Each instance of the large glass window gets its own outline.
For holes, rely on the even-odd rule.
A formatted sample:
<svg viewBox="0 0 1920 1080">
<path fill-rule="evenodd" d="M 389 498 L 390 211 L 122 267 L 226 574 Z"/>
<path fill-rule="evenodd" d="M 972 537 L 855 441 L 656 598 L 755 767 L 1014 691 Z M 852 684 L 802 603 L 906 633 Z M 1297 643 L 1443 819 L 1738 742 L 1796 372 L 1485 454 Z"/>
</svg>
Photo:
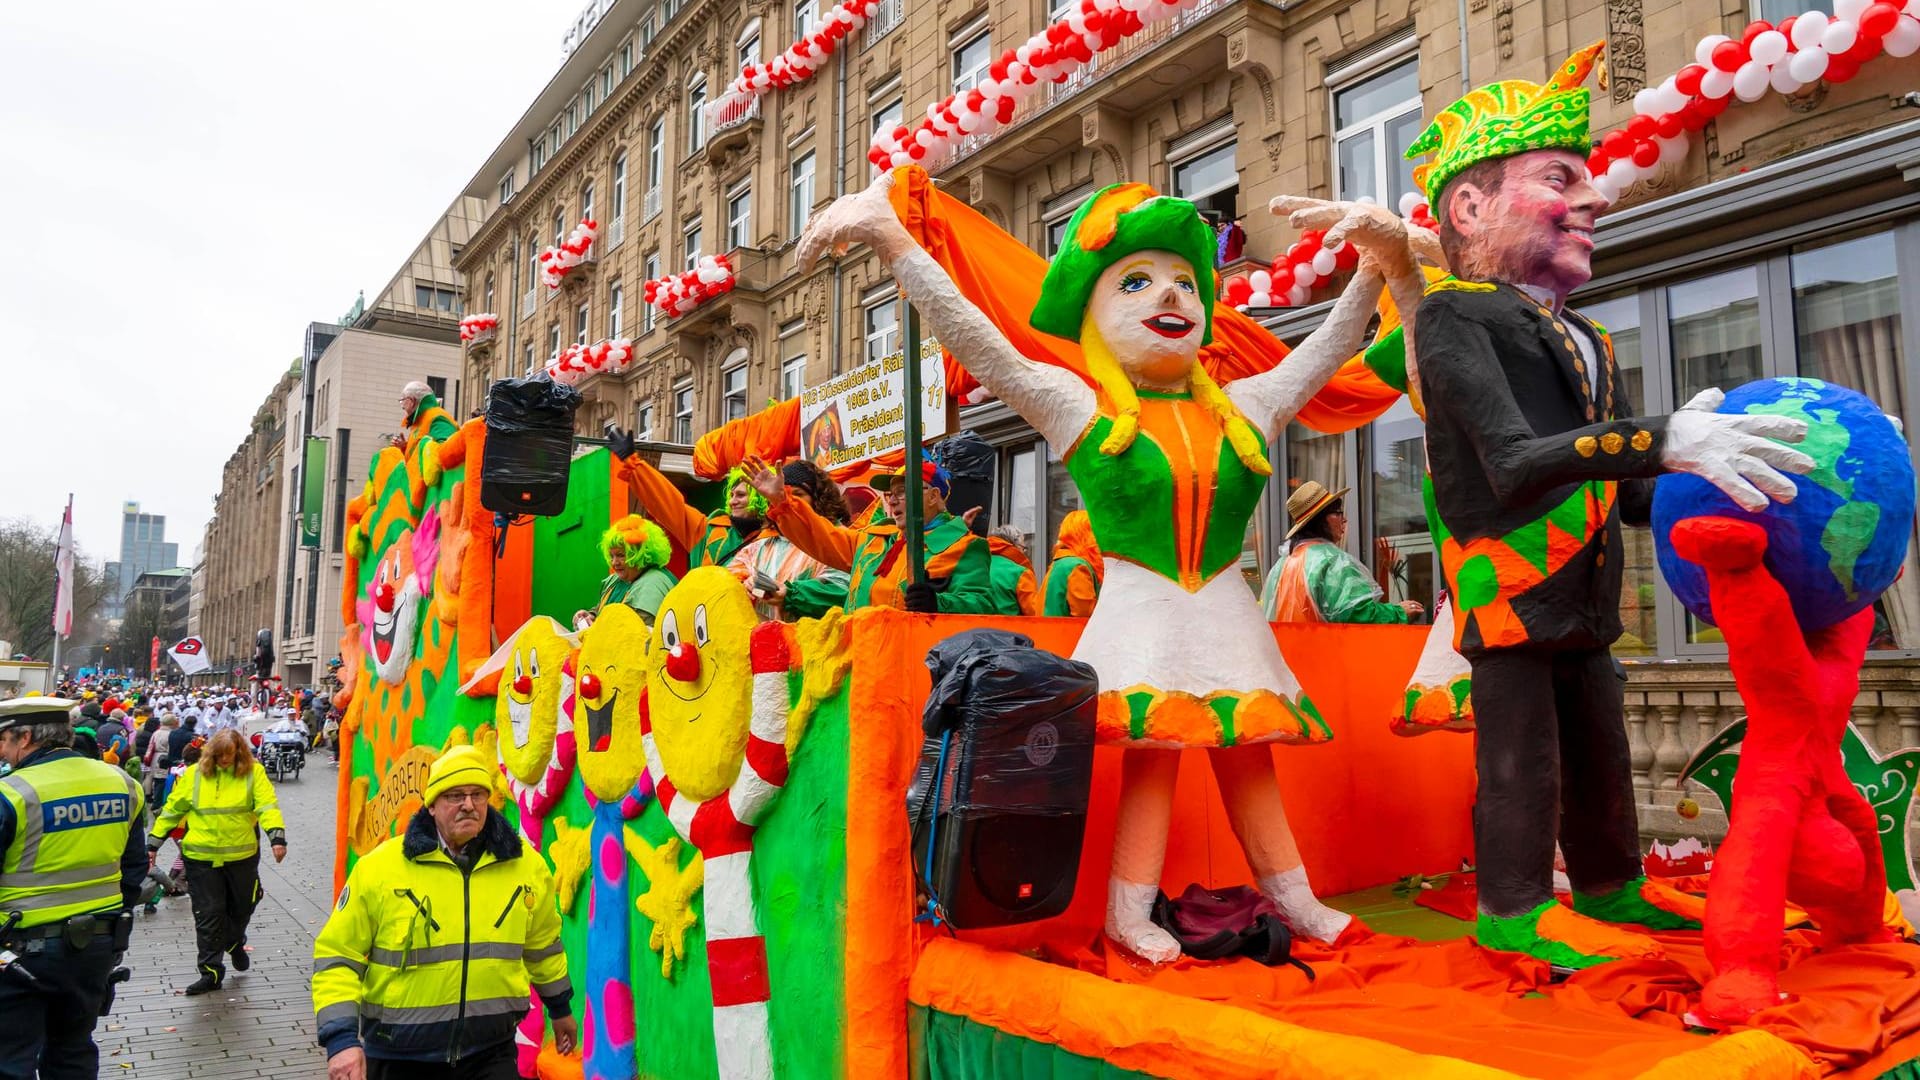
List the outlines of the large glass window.
<svg viewBox="0 0 1920 1080">
<path fill-rule="evenodd" d="M 673 415 L 673 441 L 680 444 L 691 444 L 693 440 L 693 413 L 694 409 L 693 390 L 691 384 L 683 384 L 675 387 L 672 393 Z"/>
<path fill-rule="evenodd" d="M 1369 436 L 1373 533 L 1378 539 L 1370 563 L 1378 567 L 1380 540 L 1392 549 L 1386 592 L 1390 600 L 1413 600 L 1428 606 L 1435 595 L 1436 567 L 1434 552 L 1426 521 L 1422 485 L 1426 470 L 1424 424 L 1404 397 L 1373 423 Z"/>
<path fill-rule="evenodd" d="M 648 140 L 648 188 L 650 192 L 657 192 L 662 184 L 664 168 L 664 119 L 656 119 L 650 128 Z"/>
<path fill-rule="evenodd" d="M 643 262 L 643 275 L 645 280 L 652 281 L 660 278 L 661 263 L 659 253 L 655 251 L 648 254 Z M 643 334 L 651 333 L 655 326 L 657 308 L 653 304 L 645 302 L 643 293 L 641 325 Z"/>
<path fill-rule="evenodd" d="M 1659 644 L 1657 613 L 1657 579 L 1651 530 L 1640 528 L 1623 529 L 1623 582 L 1618 606 L 1624 632 L 1612 649 L 1618 655 L 1648 655 L 1657 651 Z M 1648 414 L 1643 361 L 1641 298 L 1637 292 L 1579 304 L 1577 310 L 1611 336 L 1616 372 L 1616 401 L 1639 415 Z"/>
<path fill-rule="evenodd" d="M 1382 205 L 1397 208 L 1402 194 L 1416 190 L 1411 176 L 1414 163 L 1406 160 L 1405 151 L 1424 128 L 1417 58 L 1411 58 L 1385 70 L 1337 87 L 1333 95 L 1336 154 L 1335 197 L 1351 200 L 1367 197 Z"/>
<path fill-rule="evenodd" d="M 707 100 L 707 86 L 705 77 L 701 74 L 690 84 L 687 95 L 688 153 L 694 153 L 703 148 L 707 140 L 707 124 L 705 107 Z"/>
<path fill-rule="evenodd" d="M 1238 172 L 1235 159 L 1236 144 L 1228 140 L 1173 163 L 1172 173 L 1174 193 L 1177 197 L 1191 201 L 1209 222 L 1216 225 L 1237 217 Z"/>
<path fill-rule="evenodd" d="M 993 58 L 990 32 L 983 27 L 977 32 L 955 43 L 952 49 L 951 65 L 952 79 L 951 88 L 954 93 L 961 94 L 973 88 L 987 77 L 988 68 Z"/>
<path fill-rule="evenodd" d="M 608 337 L 611 341 L 621 339 L 623 327 L 623 311 L 624 291 L 623 284 L 619 281 L 614 281 L 610 287 L 609 292 Z"/>
<path fill-rule="evenodd" d="M 883 297 L 868 303 L 864 309 L 865 363 L 871 364 L 887 356 L 900 352 L 899 310 L 896 296 L 890 293 Z"/>
<path fill-rule="evenodd" d="M 744 418 L 747 414 L 747 367 L 743 364 L 722 372 L 723 396 L 723 423 Z"/>
<path fill-rule="evenodd" d="M 623 152 L 613 161 L 610 215 L 615 222 L 623 222 L 625 214 L 625 199 L 627 172 L 627 155 Z"/>
<path fill-rule="evenodd" d="M 1697 393 L 1711 387 L 1730 388 L 1763 375 L 1762 335 L 1756 267 L 1748 266 L 1669 286 L 1666 291 L 1676 406 L 1681 405 Z"/>
<path fill-rule="evenodd" d="M 896 96 L 872 112 L 869 134 L 869 143 L 883 133 L 890 133 L 903 124 L 903 98 Z"/>
<path fill-rule="evenodd" d="M 684 261 L 683 270 L 694 271 L 703 253 L 702 227 L 700 219 L 696 217 L 683 227 L 683 245 Z"/>
<path fill-rule="evenodd" d="M 798 238 L 807 224 L 815 202 L 815 168 L 814 155 L 810 150 L 793 161 L 790 171 L 790 213 L 792 224 L 792 236 Z"/>
</svg>

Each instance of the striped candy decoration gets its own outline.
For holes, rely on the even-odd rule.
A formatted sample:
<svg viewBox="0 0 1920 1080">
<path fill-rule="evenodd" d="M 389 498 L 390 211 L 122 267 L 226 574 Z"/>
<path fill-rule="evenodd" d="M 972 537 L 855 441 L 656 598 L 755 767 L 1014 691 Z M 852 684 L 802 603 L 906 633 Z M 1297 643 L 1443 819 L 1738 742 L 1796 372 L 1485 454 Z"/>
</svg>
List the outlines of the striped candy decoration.
<svg viewBox="0 0 1920 1080">
<path fill-rule="evenodd" d="M 534 851 L 541 851 L 544 819 L 564 793 L 576 762 L 577 748 L 573 722 L 574 696 L 574 662 L 571 654 L 562 669 L 562 680 L 554 749 L 541 781 L 534 785 L 526 784 L 510 773 L 501 750 L 500 766 L 518 809 L 519 824 L 524 838 Z M 530 991 L 530 1009 L 517 1026 L 515 1036 L 517 1061 L 522 1075 L 533 1075 L 546 1027 L 544 1007 L 537 994 Z"/>
</svg>

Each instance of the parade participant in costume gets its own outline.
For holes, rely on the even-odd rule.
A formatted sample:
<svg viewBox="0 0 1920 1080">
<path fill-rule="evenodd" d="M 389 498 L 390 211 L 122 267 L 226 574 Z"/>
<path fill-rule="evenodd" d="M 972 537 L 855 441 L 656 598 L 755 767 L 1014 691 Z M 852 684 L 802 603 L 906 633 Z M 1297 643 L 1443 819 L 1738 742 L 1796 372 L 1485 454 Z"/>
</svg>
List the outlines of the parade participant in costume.
<svg viewBox="0 0 1920 1080">
<path fill-rule="evenodd" d="M 738 467 L 729 472 L 724 483 L 728 508 L 708 515 L 689 505 L 680 490 L 663 474 L 636 454 L 633 433 L 608 425 L 608 449 L 618 461 L 647 518 L 661 527 L 677 547 L 687 553 L 689 566 L 726 565 L 741 547 L 762 535 L 768 507 Z"/>
<path fill-rule="evenodd" d="M 574 629 L 583 631 L 609 603 L 628 605 L 640 613 L 649 626 L 660 603 L 677 579 L 665 569 L 672 556 L 669 540 L 661 529 L 643 517 L 629 514 L 601 534 L 600 547 L 611 572 L 605 580 L 598 600 L 591 611 L 577 611 L 573 618 Z"/>
<path fill-rule="evenodd" d="M 897 523 L 905 513 L 904 467 L 875 476 L 870 484 L 881 494 L 881 506 L 861 527 L 834 526 L 801 499 L 789 498 L 781 475 L 757 459 L 749 462 L 750 476 L 769 504 L 772 523 L 805 552 L 826 565 L 850 572 L 847 611 L 867 606 L 899 607 L 920 612 L 991 614 L 994 610 L 991 588 L 991 550 L 986 540 L 971 532 L 966 521 L 947 512 L 945 500 L 952 487 L 949 475 L 929 460 L 922 463 L 926 582 L 913 583 Z"/>
<path fill-rule="evenodd" d="M 440 404 L 439 400 L 426 383 L 415 379 L 407 384 L 400 397 L 404 428 L 402 451 L 410 455 L 414 447 L 423 436 L 437 442 L 443 442 L 458 430 L 458 425 Z"/>
<path fill-rule="evenodd" d="M 1608 649 L 1620 633 L 1621 521 L 1646 522 L 1653 476 L 1667 469 L 1697 473 L 1752 510 L 1795 493 L 1786 471 L 1807 472 L 1813 460 L 1770 439 L 1799 440 L 1806 425 L 1788 417 L 1715 414 L 1719 391 L 1706 391 L 1669 418 L 1632 419 L 1605 333 L 1562 303 L 1589 278 L 1594 218 L 1608 206 L 1588 175 L 1588 91 L 1581 86 L 1602 45 L 1577 52 L 1544 86 L 1512 80 L 1479 89 L 1445 109 L 1407 153 L 1436 155 L 1414 173 L 1434 208 L 1452 278 L 1431 286 L 1413 321 L 1417 378 L 1425 408 L 1435 542 L 1456 608 L 1458 650 L 1471 661 L 1479 790 L 1475 810 L 1481 943 L 1577 968 L 1617 957 L 1658 953 L 1653 939 L 1594 921 L 1631 922 L 1657 928 L 1689 925 L 1699 906 L 1643 878 L 1623 714 L 1623 684 Z M 1550 883 L 1557 830 L 1574 892 L 1573 911 L 1555 904 Z"/>
<path fill-rule="evenodd" d="M 1262 590 L 1262 608 L 1270 622 L 1405 623 L 1425 609 L 1416 601 L 1383 602 L 1381 588 L 1342 546 L 1347 529 L 1343 498 L 1347 489 L 1331 492 L 1310 479 L 1301 483 L 1288 499 L 1289 540 L 1294 540 L 1283 561 L 1270 574 Z"/>
<path fill-rule="evenodd" d="M 1379 206 L 1282 199 L 1271 207 L 1302 228 L 1327 227 L 1330 244 L 1355 243 L 1364 254 L 1355 277 L 1323 325 L 1275 369 L 1221 387 L 1198 361 L 1211 337 L 1216 284 L 1213 234 L 1189 201 L 1159 196 L 1143 184 L 1113 185 L 1093 195 L 1071 218 L 1029 320 L 1035 329 L 1080 343 L 1093 386 L 1069 370 L 1027 360 L 914 241 L 888 201 L 894 173 L 816 216 L 800 243 L 801 264 L 861 242 L 875 250 L 937 337 L 979 382 L 1019 412 L 1064 457 L 1091 517 L 1107 567 L 1106 585 L 1074 655 L 1097 670 L 1101 687 L 1099 730 L 1104 741 L 1139 748 L 1126 755 L 1106 922 L 1108 936 L 1148 961 L 1169 962 L 1181 953 L 1177 941 L 1149 919 L 1162 873 L 1179 756 L 1166 747 L 1209 746 L 1228 814 L 1259 882 L 1297 932 L 1326 941 L 1339 936 L 1351 919 L 1315 899 L 1280 801 L 1268 742 L 1322 742 L 1331 735 L 1299 688 L 1237 567 L 1246 527 L 1271 471 L 1266 445 L 1360 345 L 1386 273 L 1410 299 L 1418 295 L 1419 279 L 1405 223 Z"/>
<path fill-rule="evenodd" d="M 1024 542 L 1024 533 L 1016 526 L 1008 524 L 991 529 L 987 539 L 992 558 L 990 565 L 990 582 L 994 614 L 1005 616 L 1037 616 L 1043 614 L 1043 599 Z"/>
<path fill-rule="evenodd" d="M 1092 613 L 1105 575 L 1105 566 L 1085 510 L 1074 510 L 1062 520 L 1058 537 L 1047 572 L 1043 607 L 1044 615 L 1086 617 Z"/>
<path fill-rule="evenodd" d="M 823 613 L 826 608 L 845 605 L 849 581 L 847 573 L 814 559 L 778 531 L 778 520 L 770 520 L 764 534 L 744 547 L 729 561 L 728 569 L 748 587 L 757 614 L 764 621 L 791 621 Z M 835 525 L 847 526 L 849 512 L 836 484 L 823 468 L 809 461 L 797 460 L 782 465 L 781 474 L 789 492 L 806 500 L 815 511 Z M 790 596 L 797 602 L 791 605 L 787 602 Z"/>
</svg>

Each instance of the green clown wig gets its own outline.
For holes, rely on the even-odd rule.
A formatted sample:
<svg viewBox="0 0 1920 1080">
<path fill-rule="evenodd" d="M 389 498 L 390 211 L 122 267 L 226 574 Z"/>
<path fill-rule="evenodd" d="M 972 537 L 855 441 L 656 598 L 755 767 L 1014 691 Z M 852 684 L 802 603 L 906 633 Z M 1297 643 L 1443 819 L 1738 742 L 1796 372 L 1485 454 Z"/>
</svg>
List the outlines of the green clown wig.
<svg viewBox="0 0 1920 1080">
<path fill-rule="evenodd" d="M 727 474 L 723 490 L 729 501 L 733 491 L 738 484 L 747 483 L 750 491 L 749 502 L 750 513 L 756 518 L 764 520 L 770 509 L 767 498 L 754 488 L 743 467 L 735 465 Z"/>
<path fill-rule="evenodd" d="M 671 544 L 663 530 L 640 515 L 630 514 L 617 522 L 602 534 L 599 547 L 610 566 L 615 548 L 621 549 L 625 564 L 629 567 L 643 570 L 658 567 L 664 568 L 671 559 Z"/>
</svg>

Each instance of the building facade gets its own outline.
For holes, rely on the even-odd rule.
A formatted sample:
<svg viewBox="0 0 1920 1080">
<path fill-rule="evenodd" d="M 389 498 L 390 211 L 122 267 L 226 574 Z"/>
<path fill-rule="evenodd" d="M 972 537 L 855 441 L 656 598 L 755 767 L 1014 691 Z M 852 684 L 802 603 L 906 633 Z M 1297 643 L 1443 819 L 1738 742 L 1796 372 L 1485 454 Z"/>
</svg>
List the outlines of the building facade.
<svg viewBox="0 0 1920 1080">
<path fill-rule="evenodd" d="M 105 564 L 107 578 L 118 585 L 109 589 L 107 598 L 103 602 L 103 618 L 116 621 L 124 616 L 127 597 L 139 577 L 150 570 L 173 568 L 178 564 L 178 544 L 165 541 L 165 515 L 141 513 L 139 502 L 125 502 L 123 506 L 123 520 L 119 559 Z"/>
<path fill-rule="evenodd" d="M 297 362 L 284 372 L 253 415 L 247 434 L 224 465 L 214 516 L 207 526 L 204 568 L 205 590 L 199 631 L 215 668 L 228 673 L 250 663 L 256 632 L 273 624 L 282 507 L 285 503 L 284 459 L 297 440 L 288 439 L 287 399 L 300 380 Z"/>
<path fill-rule="evenodd" d="M 589 379 L 577 430 L 591 436 L 612 420 L 657 440 L 680 442 L 868 359 L 899 351 L 900 307 L 886 271 L 861 252 L 801 276 L 792 260 L 805 220 L 839 192 L 866 185 L 871 135 L 917 119 L 931 103 L 978 83 L 992 60 L 1074 6 L 1061 0 L 889 0 L 808 83 L 761 98 L 745 115 L 715 131 L 702 110 L 747 60 L 774 56 L 822 17 L 823 0 L 739 4 L 620 0 L 575 27 L 564 65 L 469 183 L 483 221 L 461 258 L 469 310 L 499 313 L 499 329 L 464 349 L 469 383 L 529 372 L 569 342 L 632 337 L 638 359 L 625 374 Z M 1688 64 L 1699 39 L 1816 7 L 1807 0 L 1379 0 L 1207 0 L 1137 36 L 1024 103 L 1011 125 L 926 163 L 942 186 L 1040 253 L 1051 255 L 1074 208 L 1104 184 L 1137 180 L 1194 201 L 1220 226 L 1240 225 L 1245 247 L 1221 272 L 1266 265 L 1298 237 L 1264 208 L 1281 193 L 1397 203 L 1413 182 L 1403 151 L 1463 89 L 1510 77 L 1539 81 L 1580 45 L 1607 40 L 1606 82 L 1593 90 L 1594 135 L 1625 124 L 1636 92 Z M 1863 390 L 1915 430 L 1920 331 L 1902 312 L 1920 309 L 1920 117 L 1909 98 L 1911 61 L 1879 59 L 1850 81 L 1731 107 L 1698 135 L 1684 163 L 1630 191 L 1600 224 L 1593 282 L 1574 302 L 1611 330 L 1635 410 L 1671 412 L 1701 388 L 1784 374 L 1814 375 Z M 1277 477 L 1246 538 L 1244 569 L 1253 583 L 1277 561 L 1285 492 L 1304 479 L 1347 488 L 1352 550 L 1370 559 L 1377 539 L 1395 551 L 1390 597 L 1433 603 L 1442 587 L 1419 491 L 1425 456 L 1421 420 L 1404 401 L 1359 431 L 1325 435 L 1296 425 L 1272 444 Z M 1680 766 L 1738 708 L 1715 631 L 1688 618 L 1657 574 L 1646 533 L 1633 533 L 1622 600 L 1634 759 L 1644 812 L 1652 821 L 1678 801 Z M 1002 451 L 993 518 L 1027 533 L 1038 565 L 1076 495 L 1057 453 L 1001 405 L 985 404 L 961 415 Z M 1920 574 L 1914 565 L 1881 603 L 1871 682 L 1855 715 L 1883 747 L 1920 744 Z M 640 283 L 724 250 L 740 270 L 737 290 L 677 319 L 653 315 L 642 302 Z M 552 291 L 536 284 L 537 255 L 586 215 L 601 221 L 593 259 Z M 1333 293 L 1322 288 L 1310 305 L 1269 320 L 1275 334 L 1296 343 L 1318 323 Z"/>
</svg>

